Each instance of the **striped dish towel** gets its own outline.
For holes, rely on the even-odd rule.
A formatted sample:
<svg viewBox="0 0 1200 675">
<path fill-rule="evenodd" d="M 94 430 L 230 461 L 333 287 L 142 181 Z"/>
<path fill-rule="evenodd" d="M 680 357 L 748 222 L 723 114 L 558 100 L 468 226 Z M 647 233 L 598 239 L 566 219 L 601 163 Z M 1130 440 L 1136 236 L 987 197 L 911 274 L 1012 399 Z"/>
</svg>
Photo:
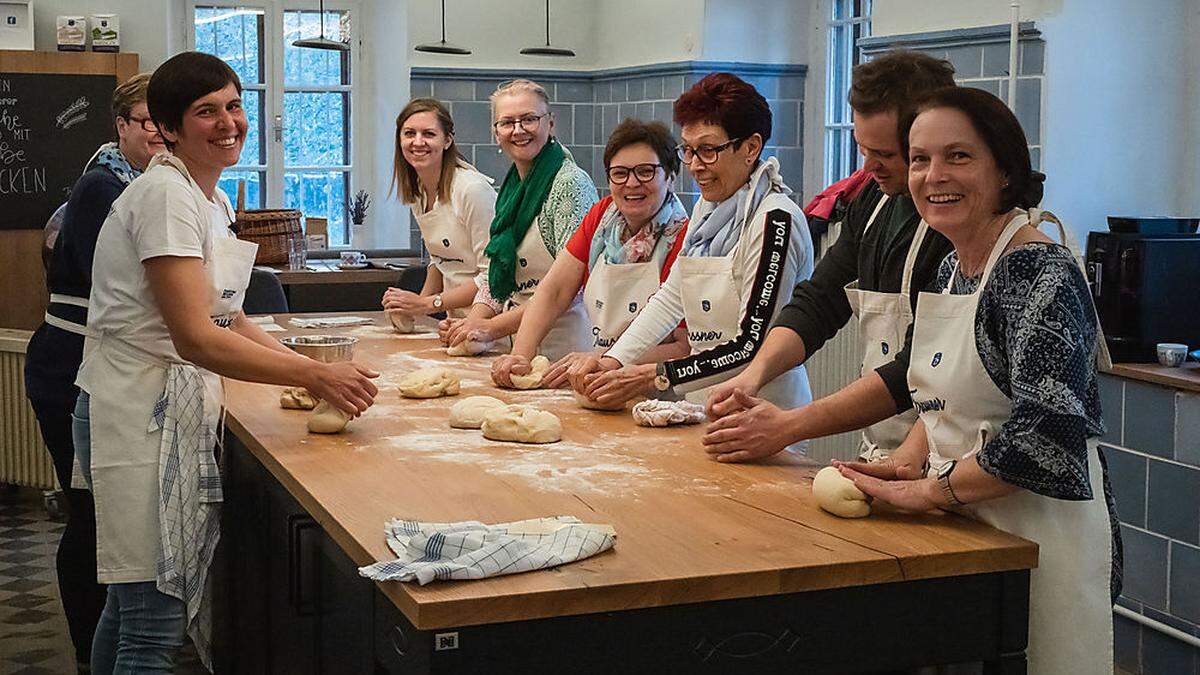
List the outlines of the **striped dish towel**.
<svg viewBox="0 0 1200 675">
<path fill-rule="evenodd" d="M 399 558 L 359 568 L 360 575 L 378 581 L 416 581 L 423 585 L 435 580 L 462 580 L 483 578 L 549 568 L 587 558 L 614 547 L 616 532 L 611 526 L 583 523 L 573 516 L 557 516 L 490 525 L 474 521 L 450 523 L 426 523 L 396 519 L 388 522 L 385 527 L 386 543 Z"/>
</svg>

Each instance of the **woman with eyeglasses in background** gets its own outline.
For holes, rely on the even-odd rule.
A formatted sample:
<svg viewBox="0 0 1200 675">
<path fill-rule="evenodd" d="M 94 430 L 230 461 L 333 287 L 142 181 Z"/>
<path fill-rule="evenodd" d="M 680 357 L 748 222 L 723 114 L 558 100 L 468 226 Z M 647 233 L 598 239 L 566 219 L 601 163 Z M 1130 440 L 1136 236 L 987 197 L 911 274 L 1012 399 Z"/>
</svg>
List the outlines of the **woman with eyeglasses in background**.
<svg viewBox="0 0 1200 675">
<path fill-rule="evenodd" d="M 516 80 L 501 84 L 490 97 L 494 132 L 501 151 L 514 161 L 499 190 L 487 248 L 488 272 L 477 279 L 479 290 L 466 319 L 448 319 L 439 324 L 439 334 L 444 344 L 454 347 L 468 340 L 479 343 L 495 341 L 515 334 L 538 285 L 549 272 L 553 262 L 598 196 L 589 175 L 576 164 L 572 156 L 552 135 L 555 126 L 548 95 L 542 86 L 529 80 Z M 590 326 L 581 302 L 575 302 L 556 319 L 542 342 L 542 354 L 555 361 L 569 353 L 585 350 L 591 346 Z"/>
<path fill-rule="evenodd" d="M 116 88 L 111 103 L 117 141 L 103 144 L 89 161 L 69 197 L 47 271 L 47 285 L 51 294 L 44 322 L 33 335 L 28 346 L 25 374 L 28 395 L 66 500 L 67 521 L 57 551 L 56 566 L 59 589 L 79 669 L 88 668 L 93 635 L 107 596 L 105 586 L 96 582 L 96 544 L 94 503 L 89 491 L 70 487 L 74 450 L 71 417 L 79 391 L 74 384 L 82 358 L 92 274 L 92 263 L 100 228 L 118 195 L 145 169 L 153 156 L 167 149 L 147 111 L 146 94 L 150 74 L 138 74 Z"/>
<path fill-rule="evenodd" d="M 494 361 L 491 378 L 501 386 L 511 386 L 511 376 L 530 373 L 530 363 L 557 318 L 567 311 L 582 289 L 592 333 L 591 351 L 572 352 L 555 362 L 543 378 L 543 386 L 553 388 L 565 384 L 570 367 L 595 359 L 614 343 L 666 278 L 683 244 L 687 222 L 686 210 L 671 188 L 680 166 L 675 140 L 664 123 L 626 119 L 612 132 L 603 156 L 611 194 L 592 207 L 539 286 L 513 340 L 512 352 Z M 641 362 L 652 363 L 687 356 L 687 340 L 679 329 L 674 338 L 647 351 Z"/>
<path fill-rule="evenodd" d="M 614 405 L 643 394 L 661 397 L 670 391 L 702 404 L 705 388 L 730 378 L 749 364 L 796 282 L 811 275 L 814 249 L 801 209 L 787 195 L 792 191 L 783 183 L 776 158 L 760 158 L 771 131 L 771 112 L 765 99 L 751 85 L 729 73 L 713 73 L 700 80 L 674 103 L 674 119 L 681 127 L 680 156 L 699 185 L 702 198 L 695 206 L 681 254 L 662 287 L 603 357 L 592 364 L 573 369 L 569 376 L 575 390 L 602 405 Z M 761 396 L 782 407 L 796 407 L 812 400 L 804 366 L 796 366 L 762 387 Z M 682 322 L 686 324 L 691 355 L 657 364 L 639 364 L 639 360 Z"/>
</svg>

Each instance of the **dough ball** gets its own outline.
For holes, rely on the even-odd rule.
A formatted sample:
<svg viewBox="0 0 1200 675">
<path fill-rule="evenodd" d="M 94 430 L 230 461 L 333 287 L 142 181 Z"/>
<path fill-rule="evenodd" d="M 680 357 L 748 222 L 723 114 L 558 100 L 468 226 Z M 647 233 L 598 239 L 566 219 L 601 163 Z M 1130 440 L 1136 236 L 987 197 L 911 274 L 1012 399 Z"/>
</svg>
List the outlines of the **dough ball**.
<svg viewBox="0 0 1200 675">
<path fill-rule="evenodd" d="M 303 387 L 288 387 L 283 390 L 280 397 L 280 407 L 286 409 L 290 409 L 311 410 L 317 406 L 319 400 L 314 397 Z"/>
<path fill-rule="evenodd" d="M 447 347 L 446 352 L 448 356 L 475 356 L 489 351 L 494 344 L 490 341 L 480 341 L 468 339 L 453 346 Z"/>
<path fill-rule="evenodd" d="M 580 407 L 590 410 L 609 411 L 619 411 L 624 410 L 627 402 L 623 402 L 616 404 L 601 404 L 576 391 L 573 391 L 574 398 Z"/>
<path fill-rule="evenodd" d="M 308 431 L 314 433 L 331 434 L 340 433 L 347 425 L 350 420 L 349 415 L 326 401 L 322 400 L 309 418 L 307 425 Z"/>
<path fill-rule="evenodd" d="M 455 403 L 451 408 L 450 412 L 449 425 L 454 428 L 473 429 L 479 429 L 485 415 L 493 410 L 506 407 L 506 403 L 496 398 L 489 396 L 469 396 Z"/>
<path fill-rule="evenodd" d="M 484 416 L 481 428 L 485 438 L 500 441 L 513 441 L 523 443 L 552 443 L 561 440 L 562 428 L 560 420 L 552 413 L 528 406 L 518 405 L 510 405 L 503 408 L 491 410 Z"/>
<path fill-rule="evenodd" d="M 410 372 L 401 379 L 398 386 L 401 395 L 410 398 L 432 398 L 450 395 L 458 395 L 461 376 L 443 367 L 431 367 Z"/>
<path fill-rule="evenodd" d="M 413 332 L 415 325 L 415 318 L 411 315 L 395 310 L 390 310 L 386 312 L 395 331 L 401 333 L 409 333 Z"/>
<path fill-rule="evenodd" d="M 658 427 L 686 424 L 697 424 L 706 421 L 707 417 L 702 405 L 686 401 L 667 401 L 652 399 L 637 403 L 633 408 L 632 415 L 636 424 L 641 426 Z"/>
<path fill-rule="evenodd" d="M 550 361 L 543 355 L 537 355 L 530 362 L 531 370 L 528 374 L 522 375 L 509 375 L 514 388 L 519 389 L 532 389 L 539 388 L 542 382 L 542 378 L 549 369 L 551 365 Z"/>
<path fill-rule="evenodd" d="M 812 489 L 820 508 L 834 515 L 845 518 L 860 518 L 870 514 L 870 505 L 865 494 L 858 489 L 851 480 L 845 477 L 833 465 L 820 469 L 814 479 Z"/>
</svg>

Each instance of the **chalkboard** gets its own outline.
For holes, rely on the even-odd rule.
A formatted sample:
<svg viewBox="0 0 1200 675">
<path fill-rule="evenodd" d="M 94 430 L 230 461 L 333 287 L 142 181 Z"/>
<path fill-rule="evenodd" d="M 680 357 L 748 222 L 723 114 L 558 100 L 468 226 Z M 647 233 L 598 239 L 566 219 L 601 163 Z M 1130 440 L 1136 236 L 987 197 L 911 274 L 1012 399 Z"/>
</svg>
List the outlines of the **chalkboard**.
<svg viewBox="0 0 1200 675">
<path fill-rule="evenodd" d="M 79 177 L 86 162 L 101 144 L 114 138 L 110 101 L 117 82 L 114 75 L 81 75 L 10 73 L 0 72 L 0 230 L 42 228 L 55 209 L 67 200 L 72 186 Z"/>
</svg>

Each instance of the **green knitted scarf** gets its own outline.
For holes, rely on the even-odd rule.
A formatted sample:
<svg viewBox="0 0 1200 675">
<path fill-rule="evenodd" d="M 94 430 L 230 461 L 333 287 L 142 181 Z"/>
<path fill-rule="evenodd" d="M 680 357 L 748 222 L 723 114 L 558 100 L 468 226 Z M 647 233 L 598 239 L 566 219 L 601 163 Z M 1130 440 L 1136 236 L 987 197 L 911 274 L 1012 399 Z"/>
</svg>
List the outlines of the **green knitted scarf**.
<svg viewBox="0 0 1200 675">
<path fill-rule="evenodd" d="M 508 299 L 516 289 L 515 275 L 516 271 L 517 249 L 548 196 L 553 182 L 564 161 L 565 153 L 560 145 L 551 138 L 535 158 L 532 166 L 523 180 L 519 175 L 515 165 L 508 171 L 497 196 L 495 215 L 490 227 L 490 240 L 484 251 L 489 258 L 488 282 L 491 296 L 502 302 Z"/>
</svg>

